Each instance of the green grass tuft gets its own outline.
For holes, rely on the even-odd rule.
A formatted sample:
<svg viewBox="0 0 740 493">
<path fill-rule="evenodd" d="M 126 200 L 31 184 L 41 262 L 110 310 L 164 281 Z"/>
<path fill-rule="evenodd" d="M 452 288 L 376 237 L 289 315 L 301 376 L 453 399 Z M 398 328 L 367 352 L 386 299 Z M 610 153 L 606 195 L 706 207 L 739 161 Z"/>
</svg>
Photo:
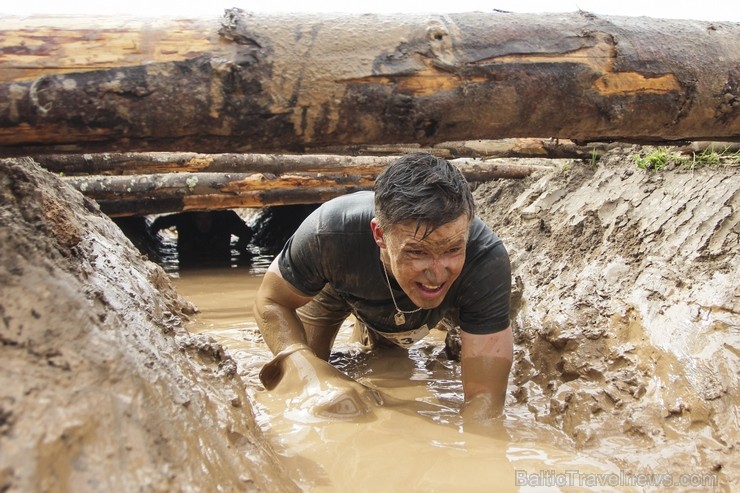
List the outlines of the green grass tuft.
<svg viewBox="0 0 740 493">
<path fill-rule="evenodd" d="M 710 166 L 720 166 L 736 164 L 740 162 L 740 151 L 732 152 L 727 146 L 718 151 L 712 146 L 698 153 L 692 153 L 690 157 L 682 154 L 676 151 L 671 151 L 668 147 L 645 148 L 646 153 L 637 155 L 634 158 L 635 163 L 638 168 L 648 171 L 660 171 L 668 169 L 695 170 Z"/>
</svg>

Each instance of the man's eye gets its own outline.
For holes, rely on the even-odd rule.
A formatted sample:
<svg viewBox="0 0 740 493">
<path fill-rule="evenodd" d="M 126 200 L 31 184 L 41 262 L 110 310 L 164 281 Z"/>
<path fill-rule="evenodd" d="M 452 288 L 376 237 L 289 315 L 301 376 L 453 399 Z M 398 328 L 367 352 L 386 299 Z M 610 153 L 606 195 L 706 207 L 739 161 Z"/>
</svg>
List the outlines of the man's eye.
<svg viewBox="0 0 740 493">
<path fill-rule="evenodd" d="M 408 250 L 408 252 L 407 253 L 413 256 L 422 256 L 426 253 L 424 251 L 420 250 Z"/>
<path fill-rule="evenodd" d="M 457 254 L 461 252 L 462 252 L 463 248 L 461 247 L 454 247 L 448 250 L 447 251 L 448 254 Z"/>
</svg>

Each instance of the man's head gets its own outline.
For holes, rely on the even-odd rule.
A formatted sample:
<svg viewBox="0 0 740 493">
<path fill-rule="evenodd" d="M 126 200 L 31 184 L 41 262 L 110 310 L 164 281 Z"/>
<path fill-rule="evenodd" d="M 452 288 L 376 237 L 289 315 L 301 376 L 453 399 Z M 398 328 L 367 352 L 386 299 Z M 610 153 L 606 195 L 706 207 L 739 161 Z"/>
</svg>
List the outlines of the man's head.
<svg viewBox="0 0 740 493">
<path fill-rule="evenodd" d="M 371 223 L 374 238 L 381 250 L 381 259 L 404 291 L 417 306 L 429 309 L 440 305 L 453 282 L 457 279 L 464 265 L 469 226 L 474 214 L 475 207 L 469 186 L 459 170 L 446 161 L 428 154 L 410 154 L 399 159 L 378 176 L 375 186 L 375 217 Z"/>
<path fill-rule="evenodd" d="M 413 153 L 400 158 L 384 170 L 376 179 L 374 188 L 375 194 L 375 215 L 379 222 L 386 228 L 392 225 L 413 221 L 425 236 L 441 225 L 451 222 L 464 214 L 471 220 L 475 212 L 475 207 L 470 187 L 460 171 L 444 159 L 425 153 Z"/>
</svg>

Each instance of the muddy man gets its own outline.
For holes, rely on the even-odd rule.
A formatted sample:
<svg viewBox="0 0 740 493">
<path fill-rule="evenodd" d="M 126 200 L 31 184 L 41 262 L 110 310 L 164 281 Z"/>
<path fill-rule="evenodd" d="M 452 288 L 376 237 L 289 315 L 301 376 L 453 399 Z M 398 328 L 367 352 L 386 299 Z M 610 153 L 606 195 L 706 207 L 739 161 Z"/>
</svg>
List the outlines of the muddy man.
<svg viewBox="0 0 740 493">
<path fill-rule="evenodd" d="M 487 420 L 502 414 L 513 351 L 512 333 L 509 322 L 511 274 L 508 254 L 501 240 L 476 215 L 471 189 L 460 171 L 445 160 L 423 152 L 401 157 L 377 176 L 373 192 L 359 192 L 327 201 L 304 221 L 269 267 L 255 300 L 255 316 L 261 332 L 275 358 L 263 368 L 260 378 L 267 389 L 286 392 L 292 400 L 323 416 L 352 417 L 365 415 L 384 400 L 378 393 L 353 380 L 327 362 L 335 338 L 346 317 L 353 315 L 371 343 L 409 346 L 424 337 L 431 328 L 459 326 L 461 333 L 461 360 L 464 397 L 463 418 L 476 421 Z"/>
</svg>

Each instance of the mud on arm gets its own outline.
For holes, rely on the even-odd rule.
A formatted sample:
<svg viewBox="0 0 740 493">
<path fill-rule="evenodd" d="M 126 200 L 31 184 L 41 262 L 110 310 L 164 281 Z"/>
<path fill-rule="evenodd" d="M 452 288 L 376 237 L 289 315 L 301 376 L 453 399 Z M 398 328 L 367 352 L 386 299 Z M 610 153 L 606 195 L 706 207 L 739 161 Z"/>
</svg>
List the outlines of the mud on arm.
<svg viewBox="0 0 740 493">
<path fill-rule="evenodd" d="M 266 389 L 286 393 L 293 396 L 290 400 L 292 405 L 305 410 L 318 417 L 352 419 L 371 413 L 372 407 L 382 402 L 374 392 L 353 380 L 316 355 L 313 349 L 308 346 L 304 326 L 296 313 L 296 309 L 312 299 L 297 292 L 280 274 L 276 261 L 273 261 L 256 296 L 254 311 L 259 328 L 268 346 L 277 357 L 263 367 L 260 377 Z"/>
<path fill-rule="evenodd" d="M 492 334 L 473 334 L 461 331 L 461 354 L 462 378 L 465 401 L 462 412 L 463 418 L 478 421 L 487 420 L 500 416 L 504 410 L 509 373 L 512 365 L 513 355 L 513 342 L 511 326 L 503 330 Z"/>
<path fill-rule="evenodd" d="M 305 332 L 302 323 L 296 313 L 296 309 L 308 303 L 312 298 L 299 293 L 291 284 L 282 277 L 276 260 L 274 260 L 265 275 L 256 297 L 254 305 L 254 311 L 256 322 L 265 341 L 274 355 L 294 344 L 307 344 Z"/>
</svg>

